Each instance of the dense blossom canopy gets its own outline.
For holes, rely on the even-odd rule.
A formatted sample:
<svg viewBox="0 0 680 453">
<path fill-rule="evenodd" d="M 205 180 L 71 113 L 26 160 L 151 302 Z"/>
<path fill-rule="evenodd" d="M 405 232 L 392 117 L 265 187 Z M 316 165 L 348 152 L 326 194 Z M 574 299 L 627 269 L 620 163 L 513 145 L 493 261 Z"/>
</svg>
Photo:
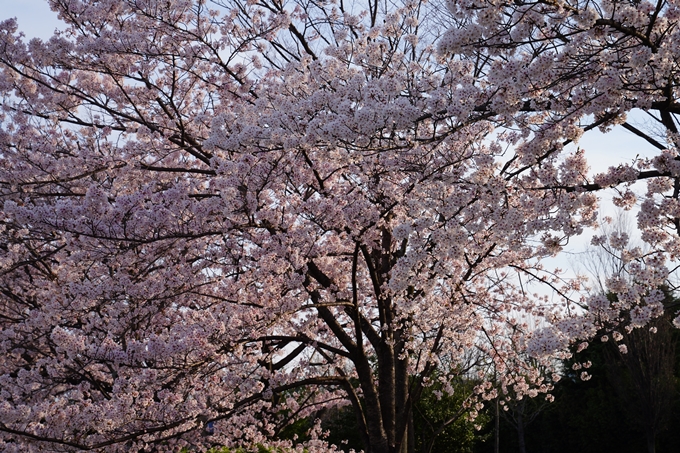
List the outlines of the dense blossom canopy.
<svg viewBox="0 0 680 453">
<path fill-rule="evenodd" d="M 4 451 L 122 451 L 177 450 L 182 446 L 249 445 L 272 436 L 287 423 L 328 404 L 352 403 L 366 447 L 374 453 L 411 451 L 407 435 L 412 406 L 430 382 L 479 371 L 479 384 L 464 407 L 471 415 L 499 391 L 519 396 L 550 392 L 550 379 L 538 371 L 537 360 L 563 349 L 573 338 L 588 338 L 602 321 L 614 322 L 631 310 L 632 325 L 642 325 L 660 310 L 661 293 L 648 290 L 666 279 L 665 259 L 679 254 L 679 165 L 676 156 L 678 9 L 674 2 L 515 2 L 473 1 L 437 2 L 173 0 L 50 0 L 67 27 L 48 41 L 24 41 L 13 19 L 0 22 L 0 199 L 0 448 Z M 539 259 L 558 253 L 565 240 L 597 222 L 595 189 L 650 179 L 638 223 L 652 252 L 628 252 L 634 278 L 610 281 L 621 302 L 592 298 L 590 316 L 556 318 L 560 310 L 526 290 L 528 282 L 541 280 L 563 296 L 568 291 L 544 272 Z M 564 146 L 588 130 L 622 124 L 662 151 L 656 158 L 618 166 L 590 180 L 584 152 L 564 153 Z M 653 112 L 669 134 L 656 139 L 624 121 L 626 113 L 635 107 Z M 521 320 L 527 316 L 552 320 L 552 326 L 532 335 Z M 630 207 L 637 200 L 624 186 L 617 204 Z M 497 387 L 486 381 L 491 365 L 500 380 Z M 610 245 L 623 250 L 626 238 L 617 237 Z M 314 439 L 308 451 L 325 448 Z"/>
<path fill-rule="evenodd" d="M 604 1 L 600 2 L 516 2 L 511 6 L 498 2 L 456 2 L 448 5 L 459 26 L 450 28 L 438 42 L 440 52 L 474 62 L 480 76 L 477 105 L 483 105 L 483 110 L 501 113 L 529 139 L 519 143 L 530 163 L 552 157 L 554 139 L 577 140 L 585 128 L 579 127 L 586 118 L 594 121 L 587 127 L 598 126 L 605 132 L 618 124 L 647 142 L 639 156 L 634 162 L 617 162 L 606 172 L 587 179 L 579 168 L 573 175 L 581 184 L 573 190 L 592 191 L 610 187 L 619 188 L 613 203 L 626 210 L 639 205 L 638 224 L 644 247 L 627 246 L 630 238 L 625 233 L 593 238 L 593 245 L 604 245 L 624 263 L 626 276 L 614 275 L 606 283 L 607 289 L 618 296 L 613 304 L 598 294 L 586 301 L 587 316 L 565 320 L 542 332 L 533 346 L 533 353 L 549 352 L 579 337 L 588 338 L 597 326 L 614 326 L 623 322 L 630 328 L 643 326 L 663 312 L 663 293 L 657 288 L 668 283 L 669 267 L 673 269 L 680 250 L 680 224 L 678 207 L 680 163 L 678 159 L 678 63 L 676 58 L 680 37 L 677 29 L 680 7 L 675 1 L 641 2 Z M 646 131 L 627 122 L 627 115 L 633 108 L 646 112 L 654 125 Z M 647 192 L 640 197 L 629 188 L 632 182 L 647 179 Z M 673 322 L 680 326 L 680 316 Z"/>
</svg>

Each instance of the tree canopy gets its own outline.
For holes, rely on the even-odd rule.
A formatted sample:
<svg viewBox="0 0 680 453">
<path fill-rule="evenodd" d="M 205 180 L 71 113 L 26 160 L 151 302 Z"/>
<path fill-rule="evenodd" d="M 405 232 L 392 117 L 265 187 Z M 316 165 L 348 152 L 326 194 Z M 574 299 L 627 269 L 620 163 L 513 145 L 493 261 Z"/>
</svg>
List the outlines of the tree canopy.
<svg viewBox="0 0 680 453">
<path fill-rule="evenodd" d="M 68 27 L 47 41 L 24 41 L 13 18 L 0 23 L 0 199 L 0 445 L 4 451 L 146 451 L 246 445 L 267 441 L 291 422 L 327 405 L 351 404 L 362 440 L 370 453 L 406 453 L 414 450 L 413 408 L 429 385 L 448 394 L 458 376 L 476 376 L 476 388 L 459 406 L 470 418 L 501 390 L 533 396 L 551 391 L 550 359 L 577 338 L 593 336 L 599 326 L 629 312 L 634 325 L 642 325 L 661 313 L 667 260 L 678 255 L 680 222 L 677 147 L 677 23 L 680 11 L 674 2 L 451 2 L 427 1 L 51 0 L 50 5 Z M 625 185 L 644 179 L 650 180 L 638 222 L 650 252 L 629 252 L 633 279 L 610 282 L 619 302 L 590 298 L 591 315 L 570 317 L 569 290 L 539 262 L 597 221 L 597 189 L 621 186 L 618 205 L 630 207 L 637 200 Z M 614 167 L 606 174 L 590 176 L 584 151 L 564 151 L 585 132 L 621 124 L 641 137 L 659 155 Z M 631 108 L 647 110 L 667 132 L 661 139 L 624 121 Z M 530 282 L 543 282 L 565 300 L 558 307 L 528 290 Z M 548 328 L 533 334 L 522 317 L 551 321 Z M 327 448 L 314 439 L 305 446 L 311 452 Z M 484 372 L 492 366 L 500 380 L 494 384 Z"/>
</svg>

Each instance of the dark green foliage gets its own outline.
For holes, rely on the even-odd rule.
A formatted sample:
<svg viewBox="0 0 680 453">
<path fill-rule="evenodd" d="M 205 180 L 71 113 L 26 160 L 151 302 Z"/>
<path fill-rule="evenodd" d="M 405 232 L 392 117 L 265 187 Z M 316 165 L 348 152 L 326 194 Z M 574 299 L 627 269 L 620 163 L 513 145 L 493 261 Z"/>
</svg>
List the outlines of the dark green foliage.
<svg viewBox="0 0 680 453">
<path fill-rule="evenodd" d="M 475 451 L 475 445 L 485 440 L 488 435 L 482 435 L 475 429 L 475 425 L 482 427 L 489 423 L 490 417 L 487 412 L 481 412 L 474 422 L 469 421 L 463 408 L 463 402 L 472 392 L 475 382 L 460 379 L 454 384 L 455 391 L 453 395 L 441 394 L 437 396 L 440 391 L 440 385 L 434 385 L 426 389 L 422 398 L 416 406 L 414 412 L 414 420 L 416 447 L 416 453 L 471 453 Z M 432 440 L 433 434 L 442 428 L 442 424 L 454 420 L 447 426 Z"/>
<path fill-rule="evenodd" d="M 338 446 L 339 449 L 345 451 L 352 449 L 359 451 L 365 448 L 362 442 L 360 434 L 358 430 L 355 413 L 351 406 L 342 406 L 323 409 L 311 417 L 299 420 L 283 429 L 278 437 L 282 439 L 292 440 L 296 442 L 302 442 L 309 439 L 308 433 L 317 418 L 321 421 L 321 430 L 330 433 L 325 440 L 334 445 Z"/>
<path fill-rule="evenodd" d="M 278 434 L 277 438 L 290 440 L 296 442 L 303 442 L 309 439 L 309 435 L 308 434 L 313 425 L 313 420 L 309 418 L 305 418 L 301 419 L 298 419 L 283 428 Z"/>
<path fill-rule="evenodd" d="M 320 416 L 322 422 L 321 426 L 324 431 L 329 431 L 329 436 L 325 439 L 330 443 L 336 445 L 343 451 L 348 451 L 352 449 L 359 451 L 365 448 L 359 432 L 355 413 L 352 407 L 348 406 L 336 407 L 326 411 Z"/>
<path fill-rule="evenodd" d="M 476 443 L 484 442 L 490 435 L 488 431 L 480 433 L 475 429 L 475 425 L 485 428 L 491 419 L 484 410 L 473 423 L 466 418 L 467 410 L 463 409 L 463 402 L 471 393 L 476 382 L 468 381 L 461 378 L 454 385 L 455 390 L 453 395 L 441 394 L 441 398 L 437 397 L 442 385 L 436 384 L 425 389 L 421 398 L 414 408 L 414 436 L 416 453 L 427 453 L 429 447 L 431 453 L 474 453 Z M 308 419 L 298 421 L 282 430 L 279 438 L 305 440 L 307 431 L 312 427 L 313 420 L 317 418 L 321 420 L 322 431 L 329 431 L 329 436 L 325 439 L 347 453 L 351 449 L 358 451 L 365 449 L 358 430 L 355 414 L 351 406 L 342 406 L 321 411 Z M 441 426 L 452 418 L 456 419 L 442 429 L 430 447 L 433 435 Z"/>
</svg>

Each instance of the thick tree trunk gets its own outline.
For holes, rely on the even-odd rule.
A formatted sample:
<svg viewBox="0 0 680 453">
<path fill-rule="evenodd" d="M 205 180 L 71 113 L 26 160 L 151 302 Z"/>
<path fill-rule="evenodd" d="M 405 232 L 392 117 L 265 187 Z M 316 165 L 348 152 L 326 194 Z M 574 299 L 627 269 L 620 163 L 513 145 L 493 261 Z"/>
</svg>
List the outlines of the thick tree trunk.
<svg viewBox="0 0 680 453">
<path fill-rule="evenodd" d="M 364 410 L 366 414 L 366 421 L 369 443 L 366 447 L 366 453 L 390 453 L 388 438 L 384 428 L 381 406 L 381 399 L 379 395 L 381 389 L 376 389 L 373 383 L 373 377 L 370 368 L 365 363 L 363 367 L 355 363 L 364 398 Z"/>
<path fill-rule="evenodd" d="M 397 453 L 409 453 L 409 451 L 408 446 L 409 448 L 408 439 L 408 427 L 406 431 L 404 434 L 403 438 L 398 446 L 398 451 L 395 452 Z"/>
<path fill-rule="evenodd" d="M 650 453 L 655 453 L 656 449 L 655 448 L 656 443 L 655 440 L 655 436 L 656 438 L 654 431 L 647 431 L 646 435 L 647 445 L 647 452 Z"/>
<path fill-rule="evenodd" d="M 412 410 L 413 405 L 420 398 L 420 389 L 418 385 L 414 391 L 411 377 L 408 373 L 409 360 L 408 355 L 404 354 L 406 334 L 402 331 L 401 322 L 395 322 L 397 315 L 393 301 L 382 293 L 382 285 L 393 264 L 391 250 L 392 240 L 389 230 L 384 230 L 380 249 L 372 249 L 358 245 L 355 254 L 355 264 L 360 250 L 371 275 L 374 297 L 377 302 L 380 328 L 373 331 L 367 326 L 362 326 L 362 321 L 358 314 L 358 308 L 351 314 L 356 332 L 356 345 L 350 347 L 353 351 L 350 357 L 355 366 L 364 400 L 363 407 L 359 408 L 366 421 L 367 453 L 415 453 L 415 437 Z M 378 364 L 371 364 L 368 357 L 375 357 Z M 356 263 L 352 272 L 356 273 Z"/>
<path fill-rule="evenodd" d="M 378 381 L 380 400 L 384 430 L 387 436 L 387 440 L 391 447 L 397 443 L 396 434 L 396 415 L 397 411 L 396 406 L 396 399 L 398 390 L 396 384 L 396 376 L 394 350 L 385 340 L 382 346 L 383 350 L 379 352 L 378 365 Z"/>
<path fill-rule="evenodd" d="M 520 453 L 526 453 L 525 438 L 524 424 L 523 415 L 523 408 L 518 412 L 517 421 L 517 432 L 518 436 L 519 448 Z"/>
<path fill-rule="evenodd" d="M 405 343 L 403 339 L 403 333 L 400 329 L 395 332 L 395 358 L 394 362 L 395 368 L 395 407 L 397 416 L 396 425 L 397 429 L 401 430 L 402 425 L 406 429 L 401 433 L 399 432 L 395 433 L 401 438 L 396 440 L 400 443 L 399 453 L 414 453 L 415 447 L 415 438 L 413 425 L 412 406 L 412 401 L 409 400 L 409 380 L 408 369 L 409 361 L 408 356 L 402 357 L 404 349 Z"/>
<path fill-rule="evenodd" d="M 495 433 L 494 452 L 499 453 L 500 441 L 500 421 L 499 400 L 500 396 L 497 396 L 495 403 Z"/>
<path fill-rule="evenodd" d="M 413 417 L 413 413 L 411 411 L 408 423 L 408 453 L 415 453 L 416 445 L 415 430 Z"/>
</svg>

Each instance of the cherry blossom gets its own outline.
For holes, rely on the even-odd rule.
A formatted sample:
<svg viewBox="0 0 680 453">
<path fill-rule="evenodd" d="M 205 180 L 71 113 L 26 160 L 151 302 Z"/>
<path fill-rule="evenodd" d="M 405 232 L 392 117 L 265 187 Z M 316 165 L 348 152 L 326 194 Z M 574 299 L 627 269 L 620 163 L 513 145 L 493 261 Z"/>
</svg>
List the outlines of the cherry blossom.
<svg viewBox="0 0 680 453">
<path fill-rule="evenodd" d="M 657 158 L 614 167 L 604 175 L 590 175 L 584 151 L 565 152 L 565 145 L 592 129 L 625 125 L 625 113 L 632 108 L 657 109 L 665 126 L 676 105 L 665 82 L 674 69 L 676 6 L 645 7 L 549 3 L 502 5 L 491 2 L 454 2 L 446 13 L 438 2 L 335 3 L 175 0 L 119 1 L 52 0 L 50 4 L 67 26 L 48 41 L 24 41 L 13 18 L 0 23 L 0 156 L 0 441 L 4 451 L 137 451 L 264 443 L 313 452 L 329 449 L 316 433 L 306 446 L 272 440 L 285 425 L 329 405 L 351 404 L 365 445 L 372 453 L 407 453 L 412 406 L 435 378 L 446 388 L 459 375 L 477 374 L 479 383 L 462 408 L 471 418 L 500 391 L 518 398 L 549 395 L 552 358 L 576 339 L 594 336 L 596 320 L 570 316 L 529 289 L 540 282 L 561 296 L 578 289 L 546 271 L 540 261 L 597 221 L 597 188 L 617 186 L 623 207 L 638 202 L 625 188 L 639 178 L 651 181 L 640 215 L 641 230 L 654 251 L 631 259 L 632 281 L 611 281 L 620 299 L 616 306 L 593 299 L 594 316 L 613 316 L 608 310 L 634 310 L 639 326 L 659 311 L 657 296 L 648 290 L 666 279 L 666 262 L 678 249 L 675 183 L 678 174 L 672 133 Z M 550 321 L 547 329 L 532 333 L 527 317 Z M 621 236 L 611 246 L 619 251 L 627 242 Z M 487 371 L 494 368 L 501 380 L 493 383 Z"/>
</svg>

